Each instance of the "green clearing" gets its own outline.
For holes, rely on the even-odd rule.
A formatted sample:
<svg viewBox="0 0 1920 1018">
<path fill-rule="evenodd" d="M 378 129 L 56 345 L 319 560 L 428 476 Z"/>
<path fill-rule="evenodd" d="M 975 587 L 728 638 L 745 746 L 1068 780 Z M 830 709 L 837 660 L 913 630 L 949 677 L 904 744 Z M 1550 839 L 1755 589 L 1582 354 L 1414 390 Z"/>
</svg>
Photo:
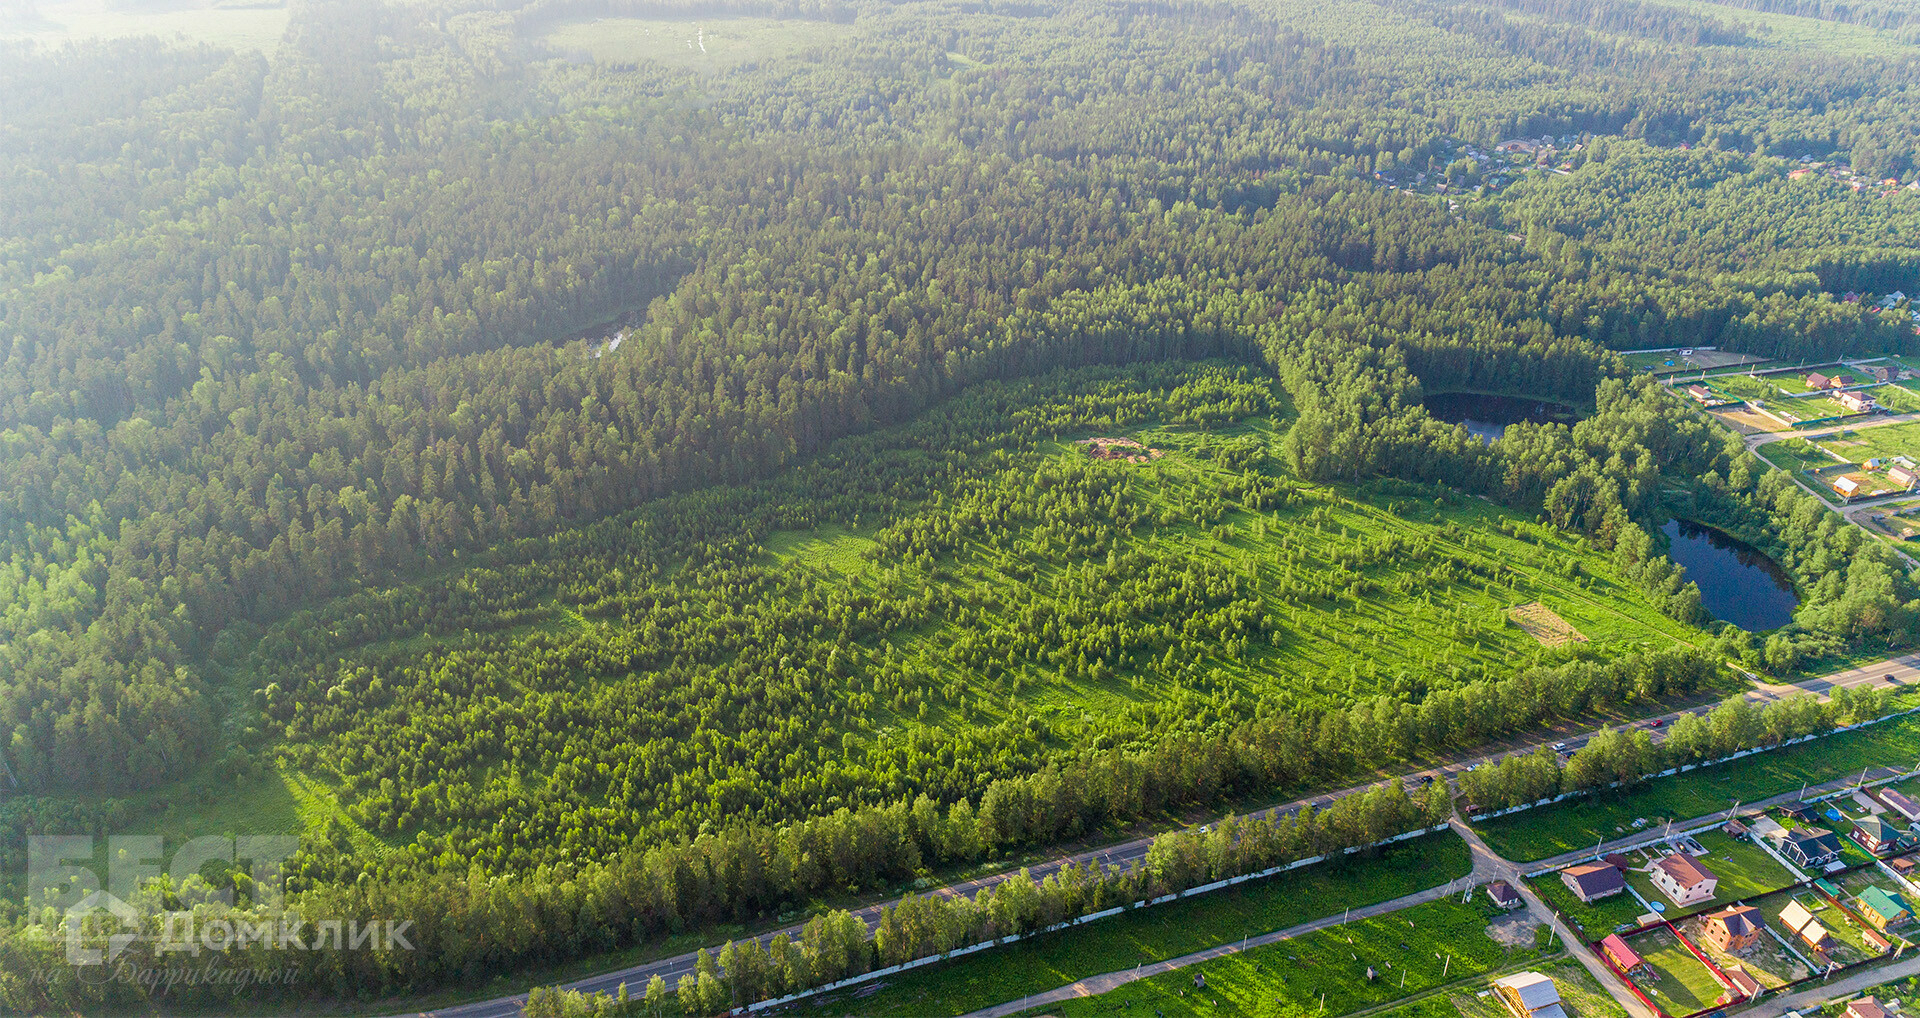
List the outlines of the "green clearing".
<svg viewBox="0 0 1920 1018">
<path fill-rule="evenodd" d="M 1482 908 L 1449 900 L 1429 903 L 1214 960 L 1131 983 L 1104 994 L 1074 999 L 1045 1008 L 1043 1012 L 1068 1018 L 1099 1015 L 1160 1013 L 1169 1018 L 1262 1014 L 1319 1013 L 1323 994 L 1325 1014 L 1338 1015 L 1387 1003 L 1529 960 L 1537 955 L 1533 949 L 1502 947 L 1484 932 L 1491 915 Z M 1205 988 L 1195 986 L 1196 974 L 1205 978 Z M 1366 978 L 1370 966 L 1377 974 L 1373 980 Z"/>
<path fill-rule="evenodd" d="M 825 44 L 847 36 L 849 26 L 819 20 L 730 17 L 656 19 L 607 17 L 568 22 L 553 28 L 541 39 L 549 49 L 561 53 L 586 53 L 599 63 L 655 63 L 674 68 L 717 69 L 795 55 L 811 46 Z"/>
<path fill-rule="evenodd" d="M 1920 718 L 1908 715 L 1879 724 L 1697 770 L 1647 781 L 1623 790 L 1529 810 L 1476 824 L 1477 829 L 1495 851 L 1513 861 L 1533 861 L 1590 847 L 1597 842 L 1627 835 L 1633 820 L 1644 817 L 1651 823 L 1690 819 L 1728 808 L 1735 801 L 1751 802 L 1794 790 L 1804 783 L 1820 783 L 1860 772 L 1864 767 L 1908 763 L 1920 755 Z"/>
<path fill-rule="evenodd" d="M 1713 3 L 1708 0 L 1656 0 L 1661 4 L 1755 26 L 1762 31 L 1752 33 L 1762 47 L 1785 51 L 1815 51 L 1835 55 L 1858 56 L 1894 56 L 1910 51 L 1910 46 L 1902 42 L 1897 33 L 1867 26 Z"/>
<path fill-rule="evenodd" d="M 1365 906 L 1436 886 L 1471 872 L 1471 861 L 1463 840 L 1447 831 L 1389 847 L 1375 859 L 1354 858 L 1316 866 L 1183 901 L 1135 911 L 890 978 L 883 989 L 861 998 L 855 991 L 833 997 L 827 1012 L 879 1016 L 956 1015 L 1087 977 L 1186 954 L 1340 913 L 1349 906 Z"/>
<path fill-rule="evenodd" d="M 1572 921 L 1586 941 L 1598 940 L 1621 926 L 1633 926 L 1644 908 L 1630 893 L 1624 892 L 1590 903 L 1583 903 L 1555 872 L 1530 880 L 1529 884 L 1540 896 Z"/>
<path fill-rule="evenodd" d="M 1629 945 L 1647 964 L 1649 971 L 1635 976 L 1633 981 L 1670 1015 L 1687 1015 L 1711 1007 L 1725 991 L 1709 969 L 1695 957 L 1676 935 L 1662 927 L 1633 938 Z"/>
<path fill-rule="evenodd" d="M 1796 883 L 1795 877 L 1761 847 L 1750 842 L 1735 839 L 1717 830 L 1698 833 L 1694 837 L 1710 854 L 1699 859 L 1718 879 L 1715 899 L 1716 907 L 1738 900 L 1771 892 Z"/>
<path fill-rule="evenodd" d="M 1445 991 L 1375 1014 L 1375 1018 L 1509 1018 L 1511 1013 L 1490 990 L 1475 981 L 1460 989 Z M 1533 967 L 1554 981 L 1567 1011 L 1574 1018 L 1626 1018 L 1627 1013 L 1575 959 L 1563 958 Z"/>
<path fill-rule="evenodd" d="M 1760 446 L 1760 453 L 1780 468 L 1796 473 L 1833 466 L 1840 462 L 1813 442 L 1803 438 L 1786 438 Z"/>
<path fill-rule="evenodd" d="M 31 20 L 10 15 L 0 19 L 0 39 L 26 39 L 46 48 L 86 40 L 152 36 L 163 40 L 186 39 L 234 49 L 272 51 L 285 33 L 290 11 L 282 3 L 156 5 L 156 9 L 144 10 L 137 4 L 112 3 L 107 0 L 56 0 L 29 5 L 26 10 L 38 15 Z"/>
</svg>

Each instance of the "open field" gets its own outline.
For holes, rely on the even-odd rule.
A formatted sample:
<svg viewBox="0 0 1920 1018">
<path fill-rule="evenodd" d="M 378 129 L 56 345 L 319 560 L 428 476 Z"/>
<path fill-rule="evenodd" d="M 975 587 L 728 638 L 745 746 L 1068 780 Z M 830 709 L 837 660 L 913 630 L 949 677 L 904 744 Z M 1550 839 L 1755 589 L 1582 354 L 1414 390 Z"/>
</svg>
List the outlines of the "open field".
<svg viewBox="0 0 1920 1018">
<path fill-rule="evenodd" d="M 269 3 L 224 4 L 208 2 L 179 5 L 155 5 L 149 10 L 133 4 L 110 3 L 105 0 L 54 0 L 29 6 L 38 13 L 38 20 L 21 20 L 10 16 L 0 19 L 0 39 L 26 39 L 47 47 L 84 40 L 152 36 L 165 40 L 183 39 L 243 50 L 273 50 L 286 30 L 289 14 L 285 4 Z"/>
<path fill-rule="evenodd" d="M 1761 453 L 1779 467 L 1796 473 L 1835 465 L 1840 462 L 1822 448 L 1824 443 L 1819 444 L 1804 438 L 1791 438 L 1769 443 L 1761 448 Z"/>
<path fill-rule="evenodd" d="M 1652 824 L 1671 819 L 1684 820 L 1728 808 L 1736 800 L 1750 802 L 1799 788 L 1804 782 L 1825 782 L 1874 765 L 1907 763 L 1920 756 L 1920 720 L 1911 716 L 1698 770 L 1647 781 L 1617 793 L 1583 798 L 1486 821 L 1475 826 L 1492 847 L 1506 858 L 1529 862 L 1627 835 L 1635 818 L 1645 818 Z"/>
<path fill-rule="evenodd" d="M 1471 976 L 1523 962 L 1535 953 L 1530 949 L 1509 949 L 1494 942 L 1483 932 L 1489 915 L 1478 907 L 1447 901 L 1432 903 L 1204 963 L 1126 985 L 1105 994 L 1072 1000 L 1044 1009 L 1063 1018 L 1130 1013 L 1144 1016 L 1158 1011 L 1167 1018 L 1209 1018 L 1251 1014 L 1318 1013 L 1325 994 L 1325 1014 L 1338 1015 L 1389 1002 Z M 1204 988 L 1196 985 L 1195 976 L 1204 976 Z"/>
<path fill-rule="evenodd" d="M 1920 421 L 1869 428 L 1846 429 L 1835 433 L 1833 438 L 1819 443 L 1835 454 L 1846 457 L 1850 462 L 1861 463 L 1871 458 L 1891 459 L 1896 456 L 1906 455 L 1920 460 Z"/>
<path fill-rule="evenodd" d="M 1719 369 L 1737 365 L 1763 367 L 1773 364 L 1766 358 L 1758 355 L 1716 350 L 1696 350 L 1684 357 L 1680 351 L 1657 353 L 1635 353 L 1622 357 L 1630 367 L 1659 375 Z"/>
<path fill-rule="evenodd" d="M 1569 957 L 1537 965 L 1533 969 L 1551 978 L 1558 989 L 1566 1009 L 1573 1018 L 1626 1018 L 1627 1013 L 1578 962 Z M 1511 1012 L 1478 980 L 1457 989 L 1443 992 L 1376 1014 L 1376 1018 L 1511 1018 Z"/>
<path fill-rule="evenodd" d="M 1587 638 L 1552 610 L 1537 601 L 1508 610 L 1508 617 L 1543 646 L 1554 647 L 1576 642 L 1587 643 Z"/>
<path fill-rule="evenodd" d="M 1718 4 L 1705 0 L 1658 0 L 1659 5 L 1670 6 L 1722 18 L 1739 20 L 1761 27 L 1764 31 L 1755 35 L 1760 45 L 1770 49 L 1794 52 L 1816 52 L 1849 56 L 1891 55 L 1905 51 L 1908 47 L 1896 32 L 1850 23 Z"/>
<path fill-rule="evenodd" d="M 793 55 L 811 46 L 832 41 L 848 33 L 848 26 L 820 20 L 729 17 L 656 19 L 604 17 L 566 23 L 552 29 L 541 39 L 549 49 L 562 53 L 583 53 L 600 63 L 652 62 L 670 67 L 696 69 L 720 68 Z"/>
<path fill-rule="evenodd" d="M 855 991 L 836 996 L 827 1013 L 885 1016 L 956 1015 L 1095 975 L 1181 955 L 1320 918 L 1419 891 L 1465 875 L 1472 869 L 1464 841 L 1449 832 L 1444 832 L 1391 847 L 1375 859 L 1352 859 L 1311 867 L 1196 898 L 1140 910 L 890 978 L 880 990 L 861 997 Z"/>
<path fill-rule="evenodd" d="M 1632 938 L 1627 944 L 1646 962 L 1648 971 L 1634 974 L 1633 981 L 1670 1015 L 1687 1015 L 1711 1007 L 1726 990 L 1713 974 L 1673 932 L 1661 927 Z"/>
</svg>

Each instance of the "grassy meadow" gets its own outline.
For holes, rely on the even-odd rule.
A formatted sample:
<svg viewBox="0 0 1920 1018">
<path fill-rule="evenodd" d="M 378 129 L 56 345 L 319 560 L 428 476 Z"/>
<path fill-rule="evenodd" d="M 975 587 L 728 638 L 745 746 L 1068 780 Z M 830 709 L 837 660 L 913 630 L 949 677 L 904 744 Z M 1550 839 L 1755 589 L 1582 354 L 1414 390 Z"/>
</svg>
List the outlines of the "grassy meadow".
<svg viewBox="0 0 1920 1018">
<path fill-rule="evenodd" d="M 1491 917 L 1486 907 L 1449 900 L 1433 902 L 1194 965 L 1128 984 L 1103 994 L 1073 999 L 1032 1012 L 1069 1017 L 1156 1012 L 1168 1018 L 1209 1018 L 1250 1014 L 1318 1014 L 1339 1015 L 1389 1003 L 1446 986 L 1482 985 L 1489 973 L 1517 968 L 1540 955 L 1537 949 L 1505 947 L 1488 936 L 1485 928 Z M 1204 977 L 1204 988 L 1195 984 L 1195 976 Z"/>
<path fill-rule="evenodd" d="M 831 996 L 820 1012 L 880 1018 L 963 1014 L 1095 975 L 1178 956 L 1295 925 L 1420 891 L 1466 875 L 1472 867 L 1464 842 L 1450 832 L 1442 832 L 1388 848 L 1377 857 L 1348 859 L 1315 866 L 1187 900 L 1125 913 L 1078 928 L 1038 937 L 887 979 L 877 993 L 860 988 Z"/>
</svg>

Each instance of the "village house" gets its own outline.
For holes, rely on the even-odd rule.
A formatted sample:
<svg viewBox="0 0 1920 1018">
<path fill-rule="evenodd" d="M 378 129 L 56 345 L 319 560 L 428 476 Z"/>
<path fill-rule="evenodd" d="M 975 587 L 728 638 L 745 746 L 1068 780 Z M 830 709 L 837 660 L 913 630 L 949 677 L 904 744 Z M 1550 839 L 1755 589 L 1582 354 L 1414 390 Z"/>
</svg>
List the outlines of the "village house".
<svg viewBox="0 0 1920 1018">
<path fill-rule="evenodd" d="M 1889 810 L 1911 821 L 1920 820 L 1920 804 L 1905 794 L 1897 790 L 1884 786 L 1874 792 L 1875 797 Z M 1915 474 L 1905 468 L 1896 466 L 1888 469 L 1886 476 L 1889 481 L 1911 486 Z"/>
<path fill-rule="evenodd" d="M 1849 477 L 1842 476 L 1833 482 L 1833 487 L 1836 492 L 1846 498 L 1851 498 L 1857 494 L 1859 489 L 1859 482 Z"/>
<path fill-rule="evenodd" d="M 1844 1018 L 1888 1018 L 1888 1012 L 1871 996 L 1859 998 L 1849 1003 L 1844 1013 Z"/>
<path fill-rule="evenodd" d="M 1646 962 L 1626 944 L 1623 938 L 1616 933 L 1610 935 L 1603 939 L 1600 945 L 1602 952 L 1622 974 L 1630 974 L 1643 967 Z"/>
<path fill-rule="evenodd" d="M 1868 412 L 1876 408 L 1875 400 L 1867 394 L 1858 392 L 1842 392 L 1835 397 L 1836 401 L 1850 413 L 1861 413 Z"/>
<path fill-rule="evenodd" d="M 1916 480 L 1920 480 L 1920 476 L 1910 469 L 1903 466 L 1892 466 L 1887 469 L 1885 476 L 1888 481 L 1909 491 L 1914 488 Z M 1920 820 L 1920 816 L 1914 816 L 1888 802 L 1889 808 L 1895 809 L 1912 820 Z M 1896 791 L 1892 793 L 1912 805 L 1914 800 Z M 1920 809 L 1920 804 L 1914 804 L 1916 809 Z"/>
<path fill-rule="evenodd" d="M 1549 977 L 1537 972 L 1521 972 L 1495 980 L 1493 984 L 1502 1001 L 1516 1018 L 1567 1018 L 1557 987 Z"/>
<path fill-rule="evenodd" d="M 1738 818 L 1734 818 L 1729 820 L 1722 826 L 1721 831 L 1728 836 L 1737 840 L 1748 840 L 1751 830 L 1747 824 Z"/>
<path fill-rule="evenodd" d="M 1584 902 L 1588 903 L 1620 893 L 1625 890 L 1626 884 L 1621 872 L 1613 866 L 1605 863 L 1571 866 L 1561 871 L 1562 882 Z"/>
<path fill-rule="evenodd" d="M 1829 388 L 1832 380 L 1826 375 L 1816 372 L 1809 372 L 1804 379 L 1804 383 L 1809 390 L 1823 390 Z"/>
<path fill-rule="evenodd" d="M 1781 910 L 1780 917 L 1783 924 L 1813 950 L 1825 953 L 1832 942 L 1832 935 L 1799 901 L 1791 901 Z"/>
<path fill-rule="evenodd" d="M 1695 384 L 1687 387 L 1686 391 L 1689 396 L 1698 402 L 1703 403 L 1714 402 L 1717 398 L 1711 390 L 1702 385 Z"/>
<path fill-rule="evenodd" d="M 1708 915 L 1703 920 L 1704 937 L 1722 952 L 1733 953 L 1745 950 L 1758 941 L 1762 933 L 1763 918 L 1759 910 L 1752 906 L 1743 905 L 1731 907 Z"/>
<path fill-rule="evenodd" d="M 1777 837 L 1778 849 L 1781 854 L 1798 865 L 1805 867 L 1818 868 L 1837 859 L 1840 853 L 1839 838 L 1832 832 L 1814 826 L 1783 830 Z"/>
<path fill-rule="evenodd" d="M 1820 809 L 1817 803 L 1801 801 L 1787 804 L 1780 807 L 1781 811 L 1790 817 L 1801 822 L 1812 823 L 1817 822 L 1820 816 Z"/>
<path fill-rule="evenodd" d="M 1894 871 L 1896 875 L 1906 879 L 1912 881 L 1916 874 L 1916 869 L 1920 869 L 1920 862 L 1911 857 L 1899 857 L 1887 861 L 1887 866 Z"/>
<path fill-rule="evenodd" d="M 1505 880 L 1496 880 L 1489 887 L 1489 895 L 1492 901 L 1500 907 L 1509 910 L 1521 907 L 1524 903 L 1524 899 L 1513 885 Z"/>
<path fill-rule="evenodd" d="M 1870 886 L 1856 898 L 1856 911 L 1876 928 L 1883 931 L 1893 927 L 1903 925 L 1912 919 L 1911 910 L 1900 895 L 1888 892 L 1877 886 Z"/>
<path fill-rule="evenodd" d="M 1891 853 L 1900 847 L 1903 837 L 1901 832 L 1891 824 L 1876 817 L 1856 821 L 1851 836 L 1854 841 L 1871 853 L 1877 856 Z"/>
<path fill-rule="evenodd" d="M 1683 907 L 1711 899 L 1717 889 L 1717 877 L 1690 855 L 1677 853 L 1660 858 L 1648 871 L 1655 886 L 1677 906 Z"/>
<path fill-rule="evenodd" d="M 1863 370 L 1876 381 L 1883 383 L 1890 381 L 1896 373 L 1894 369 L 1884 365 L 1867 365 Z"/>
</svg>

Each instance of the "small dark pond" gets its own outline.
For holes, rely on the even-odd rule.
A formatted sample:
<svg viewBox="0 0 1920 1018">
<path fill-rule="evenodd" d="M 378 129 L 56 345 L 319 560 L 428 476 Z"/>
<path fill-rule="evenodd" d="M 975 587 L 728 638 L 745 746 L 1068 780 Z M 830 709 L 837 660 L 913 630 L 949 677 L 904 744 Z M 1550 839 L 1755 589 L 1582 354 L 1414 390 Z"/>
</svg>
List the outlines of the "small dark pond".
<svg viewBox="0 0 1920 1018">
<path fill-rule="evenodd" d="M 1459 392 L 1443 392 L 1426 396 L 1422 404 L 1433 418 L 1452 423 L 1464 424 L 1471 433 L 1490 444 L 1502 436 L 1508 425 L 1521 422 L 1540 423 L 1571 423 L 1579 419 L 1575 409 L 1564 404 L 1521 397 Z"/>
<path fill-rule="evenodd" d="M 1670 558 L 1686 569 L 1687 578 L 1700 586 L 1703 607 L 1716 618 L 1752 632 L 1774 629 L 1789 623 L 1799 602 L 1790 580 L 1778 564 L 1754 548 L 1718 530 L 1684 520 L 1669 520 L 1662 529 L 1671 542 Z"/>
</svg>

